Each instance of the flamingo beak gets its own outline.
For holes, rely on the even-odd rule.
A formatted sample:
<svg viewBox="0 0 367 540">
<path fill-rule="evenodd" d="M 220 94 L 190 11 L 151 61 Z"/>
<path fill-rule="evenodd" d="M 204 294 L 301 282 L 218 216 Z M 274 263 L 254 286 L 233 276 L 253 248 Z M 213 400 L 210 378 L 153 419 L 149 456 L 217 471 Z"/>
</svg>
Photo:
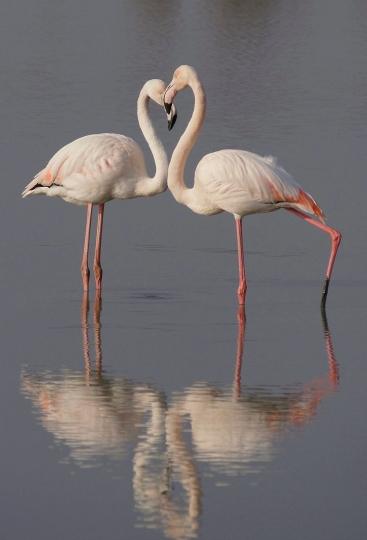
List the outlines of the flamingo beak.
<svg viewBox="0 0 367 540">
<path fill-rule="evenodd" d="M 170 114 L 171 109 L 174 98 L 177 92 L 173 86 L 172 82 L 166 89 L 163 96 L 163 103 L 167 114 Z"/>
<path fill-rule="evenodd" d="M 177 112 L 176 108 L 173 103 L 171 104 L 169 104 L 170 111 L 171 112 L 167 113 L 168 123 L 168 130 L 170 131 L 172 129 L 176 122 L 177 118 Z"/>
</svg>

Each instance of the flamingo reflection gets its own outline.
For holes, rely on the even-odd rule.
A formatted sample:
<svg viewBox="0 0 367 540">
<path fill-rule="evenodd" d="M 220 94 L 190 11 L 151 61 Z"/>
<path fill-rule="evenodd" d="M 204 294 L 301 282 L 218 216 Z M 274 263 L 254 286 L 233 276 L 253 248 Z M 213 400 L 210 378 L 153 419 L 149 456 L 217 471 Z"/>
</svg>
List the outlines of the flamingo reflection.
<svg viewBox="0 0 367 540">
<path fill-rule="evenodd" d="M 140 526 L 163 529 L 167 537 L 176 539 L 196 537 L 199 526 L 198 518 L 200 514 L 200 490 L 195 488 L 199 482 L 192 455 L 181 454 L 168 458 L 166 440 L 166 413 L 167 407 L 165 395 L 149 383 L 143 383 L 106 375 L 102 366 L 101 315 L 102 301 L 98 291 L 93 308 L 94 343 L 96 356 L 95 367 L 92 366 L 89 337 L 89 295 L 84 294 L 81 311 L 81 325 L 85 371 L 62 370 L 58 375 L 49 372 L 31 373 L 22 372 L 21 390 L 26 397 L 32 400 L 43 427 L 53 435 L 56 441 L 69 446 L 71 459 L 81 467 L 91 467 L 101 465 L 104 458 L 116 461 L 127 457 L 129 449 L 133 449 L 133 485 L 135 505 Z M 171 469 L 182 469 L 182 483 L 188 494 L 183 500 L 175 500 L 171 492 Z M 193 514 L 191 505 L 197 509 Z"/>
<path fill-rule="evenodd" d="M 107 376 L 102 368 L 101 331 L 100 314 L 102 305 L 101 296 L 97 293 L 93 309 L 94 323 L 94 336 L 96 356 L 95 369 L 91 368 L 88 315 L 89 309 L 88 295 L 84 295 L 81 312 L 82 332 L 85 371 L 63 369 L 60 374 L 53 374 L 47 371 L 35 374 L 22 372 L 22 392 L 33 401 L 36 411 L 44 428 L 53 434 L 57 442 L 62 442 L 71 448 L 70 455 L 80 466 L 100 465 L 101 458 L 120 459 L 125 457 L 130 445 L 136 445 L 139 437 L 145 425 L 145 417 L 156 408 L 166 409 L 161 395 L 149 384 L 134 382 L 124 378 Z"/>
<path fill-rule="evenodd" d="M 231 475 L 259 472 L 263 463 L 272 460 L 277 450 L 277 443 L 284 434 L 292 428 L 300 428 L 314 419 L 316 414 L 316 409 L 326 395 L 330 394 L 336 389 L 339 379 L 338 368 L 333 350 L 325 312 L 322 312 L 325 337 L 329 363 L 329 371 L 327 375 L 302 386 L 296 385 L 287 385 L 282 388 L 266 386 L 253 388 L 241 385 L 241 373 L 246 320 L 243 306 L 239 306 L 238 315 L 238 330 L 237 353 L 233 390 L 229 391 L 204 383 L 195 384 L 174 396 L 167 414 L 168 418 L 173 414 L 189 425 L 195 457 L 197 461 L 206 463 L 211 469 L 224 474 Z"/>
<path fill-rule="evenodd" d="M 70 450 L 70 457 L 79 467 L 98 466 L 107 460 L 116 462 L 132 455 L 134 501 L 140 527 L 161 529 L 166 537 L 178 540 L 199 537 L 202 508 L 202 489 L 199 468 L 208 466 L 214 472 L 230 476 L 261 471 L 265 464 L 274 458 L 280 441 L 290 429 L 301 427 L 316 418 L 316 411 L 322 400 L 337 388 L 339 380 L 338 366 L 335 358 L 325 312 L 323 312 L 323 325 L 330 370 L 326 375 L 307 384 L 278 387 L 264 386 L 250 387 L 241 383 L 241 377 L 246 325 L 244 306 L 240 306 L 237 315 L 238 325 L 237 350 L 233 385 L 228 387 L 199 383 L 173 394 L 170 400 L 151 384 L 108 375 L 102 367 L 101 316 L 102 298 L 97 294 L 93 308 L 93 322 L 95 353 L 95 362 L 92 366 L 89 338 L 89 302 L 87 294 L 83 299 L 81 311 L 82 336 L 85 371 L 62 370 L 60 374 L 53 374 L 47 371 L 35 374 L 22 372 L 21 391 L 31 400 L 44 428 L 52 434 L 57 442 L 65 444 Z"/>
</svg>

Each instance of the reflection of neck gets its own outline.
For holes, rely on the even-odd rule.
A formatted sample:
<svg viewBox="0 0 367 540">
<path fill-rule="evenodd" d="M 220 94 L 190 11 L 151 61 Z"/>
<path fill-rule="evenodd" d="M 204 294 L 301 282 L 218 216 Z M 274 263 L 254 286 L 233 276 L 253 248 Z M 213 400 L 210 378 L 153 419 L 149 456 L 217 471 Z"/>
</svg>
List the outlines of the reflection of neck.
<svg viewBox="0 0 367 540">
<path fill-rule="evenodd" d="M 183 512 L 174 502 L 167 497 L 165 501 L 164 508 L 166 516 L 165 523 L 165 530 L 171 538 L 187 538 L 196 537 L 200 525 L 199 518 L 202 512 L 201 499 L 202 494 L 199 475 L 194 463 L 193 455 L 189 450 L 184 439 L 181 412 L 179 406 L 172 405 L 166 416 L 166 430 L 168 450 L 168 455 L 174 472 L 179 474 L 180 481 L 188 496 L 187 511 Z"/>
<path fill-rule="evenodd" d="M 166 400 L 163 394 L 151 388 L 141 392 L 136 392 L 139 396 L 139 410 L 144 414 L 144 418 L 148 417 L 145 423 L 145 434 L 141 433 L 138 444 L 134 453 L 133 464 L 133 485 L 135 504 L 135 509 L 141 514 L 142 518 L 151 524 L 153 520 L 158 520 L 161 514 L 162 502 L 163 495 L 168 489 L 165 480 L 166 458 L 164 450 Z"/>
</svg>

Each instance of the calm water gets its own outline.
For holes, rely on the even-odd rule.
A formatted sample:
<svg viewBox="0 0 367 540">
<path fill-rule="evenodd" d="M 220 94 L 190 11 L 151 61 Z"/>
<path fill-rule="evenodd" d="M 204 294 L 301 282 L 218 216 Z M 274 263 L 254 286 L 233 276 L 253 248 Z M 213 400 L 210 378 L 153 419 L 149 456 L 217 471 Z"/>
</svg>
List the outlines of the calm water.
<svg viewBox="0 0 367 540">
<path fill-rule="evenodd" d="M 6 540 L 157 538 L 346 540 L 366 539 L 366 322 L 366 205 L 367 7 L 365 1 L 321 0 L 109 0 L 99 3 L 14 0 L 3 5 L 0 38 L 2 84 L 0 89 L 2 194 L 1 326 L 2 330 L 0 537 Z M 83 134 L 110 131 L 132 136 L 143 148 L 151 175 L 154 164 L 136 121 L 136 98 L 145 81 L 156 76 L 170 83 L 174 69 L 184 63 L 195 66 L 208 92 L 207 120 L 187 163 L 186 180 L 190 186 L 197 162 L 206 153 L 223 148 L 240 148 L 275 157 L 316 199 L 328 217 L 328 224 L 342 231 L 343 238 L 331 282 L 326 314 L 320 313 L 319 304 L 330 247 L 330 237 L 284 211 L 244 219 L 245 260 L 249 287 L 245 315 L 237 306 L 237 257 L 234 218 L 226 213 L 208 219 L 177 204 L 169 192 L 151 199 L 111 202 L 106 206 L 103 250 L 104 286 L 102 298 L 83 298 L 80 269 L 86 209 L 41 196 L 22 201 L 19 193 L 60 147 Z M 178 123 L 169 134 L 162 109 L 151 106 L 152 119 L 170 155 L 187 123 L 194 101 L 188 90 L 177 97 Z"/>
</svg>

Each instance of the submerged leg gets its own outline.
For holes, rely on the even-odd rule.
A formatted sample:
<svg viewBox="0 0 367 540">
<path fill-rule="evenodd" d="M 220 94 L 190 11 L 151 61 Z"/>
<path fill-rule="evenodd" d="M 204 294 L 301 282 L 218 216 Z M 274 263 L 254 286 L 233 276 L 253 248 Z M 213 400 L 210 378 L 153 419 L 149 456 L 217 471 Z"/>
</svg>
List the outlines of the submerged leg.
<svg viewBox="0 0 367 540">
<path fill-rule="evenodd" d="M 95 253 L 94 264 L 94 271 L 96 283 L 96 289 L 101 291 L 102 281 L 102 269 L 100 264 L 101 252 L 102 231 L 103 223 L 104 208 L 104 204 L 100 204 L 99 207 L 98 219 L 96 241 Z"/>
<path fill-rule="evenodd" d="M 242 305 L 245 303 L 245 296 L 247 288 L 246 280 L 245 276 L 244 255 L 243 249 L 242 226 L 242 219 L 236 219 L 237 243 L 238 250 L 239 272 L 239 281 L 238 296 L 239 304 Z"/>
<path fill-rule="evenodd" d="M 90 235 L 91 221 L 93 205 L 90 203 L 88 205 L 87 212 L 86 229 L 84 246 L 81 270 L 82 275 L 83 285 L 84 292 L 88 292 L 89 284 L 89 280 L 90 272 L 88 266 L 88 257 L 89 245 Z"/>
<path fill-rule="evenodd" d="M 239 398 L 241 391 L 241 375 L 243 354 L 245 334 L 246 324 L 245 305 L 240 305 L 237 312 L 238 328 L 237 351 L 234 384 L 234 396 Z"/>
<path fill-rule="evenodd" d="M 101 375 L 102 365 L 102 359 L 101 336 L 101 328 L 100 315 L 102 308 L 102 304 L 101 291 L 97 290 L 95 299 L 94 308 L 94 325 L 95 341 L 96 363 L 96 372 L 99 377 Z"/>
<path fill-rule="evenodd" d="M 88 331 L 89 327 L 88 323 L 89 303 L 89 299 L 88 292 L 84 292 L 82 304 L 81 309 L 81 322 L 82 332 L 83 350 L 85 362 L 86 378 L 87 385 L 88 385 L 91 373 L 90 348 L 89 343 Z"/>
<path fill-rule="evenodd" d="M 294 214 L 331 235 L 332 245 L 330 257 L 325 280 L 321 302 L 321 306 L 325 307 L 329 284 L 334 263 L 338 249 L 341 239 L 341 233 L 323 224 L 295 209 L 287 208 L 285 209 Z"/>
</svg>

